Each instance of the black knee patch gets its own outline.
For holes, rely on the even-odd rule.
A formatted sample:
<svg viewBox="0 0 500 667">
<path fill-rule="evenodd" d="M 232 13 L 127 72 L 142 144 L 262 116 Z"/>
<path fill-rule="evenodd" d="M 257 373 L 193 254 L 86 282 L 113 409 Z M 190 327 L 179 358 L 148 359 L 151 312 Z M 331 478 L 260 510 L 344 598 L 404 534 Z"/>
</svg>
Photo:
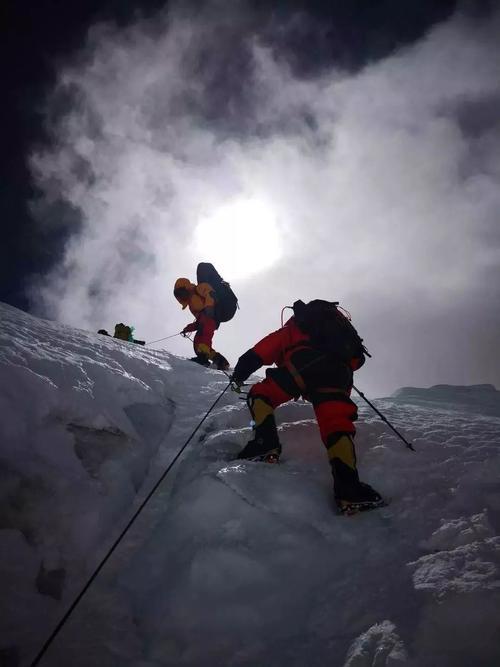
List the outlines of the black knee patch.
<svg viewBox="0 0 500 667">
<path fill-rule="evenodd" d="M 293 377 L 287 368 L 283 367 L 279 367 L 275 368 L 267 369 L 266 376 L 271 379 L 285 392 L 290 396 L 290 399 L 297 399 L 301 395 L 301 391 L 297 385 Z"/>
</svg>

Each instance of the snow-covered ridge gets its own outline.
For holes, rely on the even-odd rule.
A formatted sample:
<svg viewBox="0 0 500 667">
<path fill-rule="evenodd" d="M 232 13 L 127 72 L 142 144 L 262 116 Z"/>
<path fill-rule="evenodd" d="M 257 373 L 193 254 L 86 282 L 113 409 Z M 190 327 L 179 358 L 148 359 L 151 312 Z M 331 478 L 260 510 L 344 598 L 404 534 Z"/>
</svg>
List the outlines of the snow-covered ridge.
<svg viewBox="0 0 500 667">
<path fill-rule="evenodd" d="M 445 388 L 446 401 L 410 396 L 374 400 L 378 408 L 416 445 L 416 454 L 408 450 L 362 402 L 356 440 L 360 475 L 393 501 L 388 508 L 350 519 L 334 515 L 331 476 L 309 403 L 291 402 L 277 411 L 284 453 L 282 466 L 233 461 L 250 434 L 246 403 L 227 390 L 44 658 L 42 667 L 164 667 L 260 666 L 285 667 L 489 667 L 500 663 L 500 646 L 497 638 L 500 601 L 500 419 L 486 416 L 493 389 L 467 391 L 486 400 L 473 409 L 450 397 L 464 394 L 461 388 Z M 0 664 L 9 667 L 27 665 L 132 513 L 228 382 L 224 376 L 173 356 L 49 322 L 0 304 Z"/>
<path fill-rule="evenodd" d="M 391 398 L 399 402 L 420 403 L 431 403 L 444 406 L 446 404 L 453 408 L 470 409 L 475 412 L 500 417 L 500 392 L 492 384 L 482 384 L 459 386 L 440 384 L 426 388 L 404 387 L 394 392 Z"/>
</svg>

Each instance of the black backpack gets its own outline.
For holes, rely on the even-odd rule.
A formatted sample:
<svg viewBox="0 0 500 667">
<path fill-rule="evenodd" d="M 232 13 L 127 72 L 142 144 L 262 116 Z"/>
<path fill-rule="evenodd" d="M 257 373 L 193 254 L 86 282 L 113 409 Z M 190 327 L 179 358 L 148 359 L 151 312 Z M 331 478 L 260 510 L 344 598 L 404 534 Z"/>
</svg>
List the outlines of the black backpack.
<svg viewBox="0 0 500 667">
<path fill-rule="evenodd" d="M 356 330 L 347 317 L 337 308 L 339 302 L 331 302 L 317 299 L 306 304 L 300 300 L 296 301 L 293 306 L 294 315 L 296 323 L 303 332 L 309 335 L 314 347 L 344 362 L 349 363 L 351 359 L 356 358 L 364 359 L 364 355 L 370 356 Z"/>
<path fill-rule="evenodd" d="M 232 319 L 238 307 L 238 300 L 234 293 L 230 287 L 229 283 L 225 282 L 211 263 L 202 262 L 197 265 L 197 280 L 198 284 L 203 282 L 208 283 L 213 287 L 215 294 L 215 318 L 217 323 L 226 322 Z"/>
</svg>

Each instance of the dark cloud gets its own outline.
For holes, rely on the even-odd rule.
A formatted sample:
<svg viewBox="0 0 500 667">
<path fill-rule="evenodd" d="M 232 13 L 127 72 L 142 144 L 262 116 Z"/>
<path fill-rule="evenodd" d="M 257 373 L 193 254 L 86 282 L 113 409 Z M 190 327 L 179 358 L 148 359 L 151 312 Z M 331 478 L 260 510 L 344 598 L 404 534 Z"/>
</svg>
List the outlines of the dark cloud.
<svg viewBox="0 0 500 667">
<path fill-rule="evenodd" d="M 499 130 L 500 93 L 493 93 L 477 99 L 469 100 L 464 100 L 458 103 L 454 111 L 457 122 L 464 135 L 474 139 L 478 139 L 491 132 Z"/>
<path fill-rule="evenodd" d="M 313 76 L 332 67 L 340 68 L 353 73 L 371 62 L 387 57 L 405 44 L 418 40 L 432 24 L 448 19 L 457 6 L 457 1 L 447 0 L 437 3 L 432 0 L 401 2 L 397 0 L 384 0 L 380 2 L 367 2 L 356 0 L 349 2 L 336 1 L 328 2 L 314 0 L 290 3 L 278 1 L 273 18 L 264 34 L 264 41 L 275 46 L 280 55 L 291 67 L 296 76 Z M 257 6 L 267 4 L 256 2 Z M 290 7 L 294 10 L 290 17 Z"/>
</svg>

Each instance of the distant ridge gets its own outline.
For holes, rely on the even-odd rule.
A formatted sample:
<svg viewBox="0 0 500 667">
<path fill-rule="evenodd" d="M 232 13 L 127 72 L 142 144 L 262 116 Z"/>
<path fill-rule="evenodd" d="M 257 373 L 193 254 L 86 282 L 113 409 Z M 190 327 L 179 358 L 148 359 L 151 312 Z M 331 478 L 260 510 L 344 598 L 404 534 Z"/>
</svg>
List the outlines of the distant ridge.
<svg viewBox="0 0 500 667">
<path fill-rule="evenodd" d="M 404 387 L 397 390 L 392 394 L 391 399 L 404 403 L 437 404 L 441 407 L 445 406 L 455 409 L 460 409 L 466 407 L 477 413 L 500 417 L 500 392 L 491 384 L 458 385 L 438 384 L 428 388 Z"/>
</svg>

